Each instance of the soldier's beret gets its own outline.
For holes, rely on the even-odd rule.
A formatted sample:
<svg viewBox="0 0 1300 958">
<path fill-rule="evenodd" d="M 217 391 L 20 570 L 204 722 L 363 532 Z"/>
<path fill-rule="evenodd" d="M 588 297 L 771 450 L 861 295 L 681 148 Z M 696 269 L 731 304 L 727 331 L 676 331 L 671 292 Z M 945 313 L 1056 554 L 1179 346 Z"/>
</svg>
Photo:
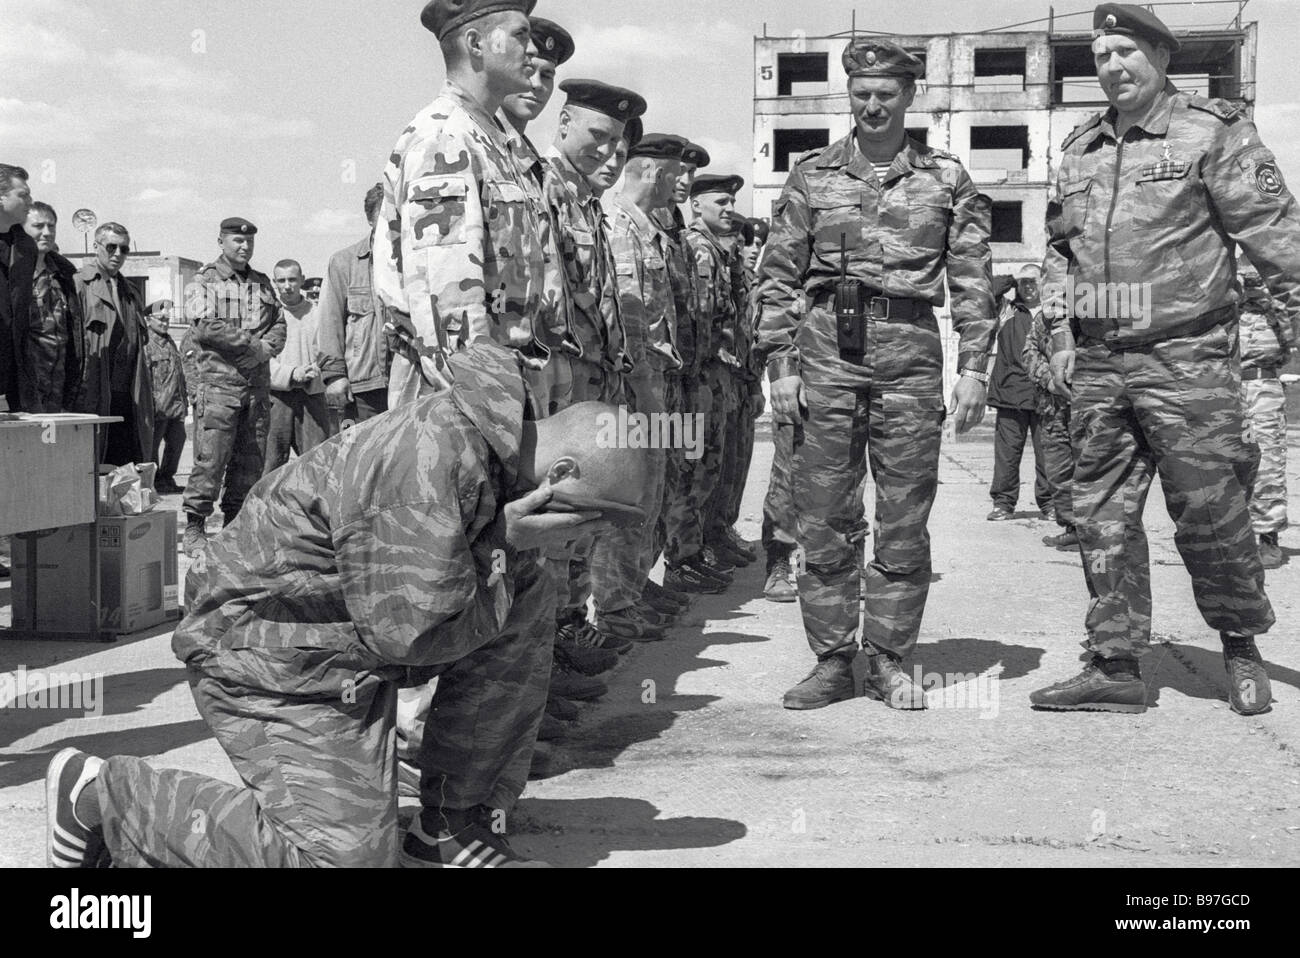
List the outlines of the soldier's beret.
<svg viewBox="0 0 1300 958">
<path fill-rule="evenodd" d="M 252 236 L 258 233 L 257 227 L 249 221 L 240 217 L 230 217 L 223 220 L 220 225 L 220 231 L 223 235 L 229 233 Z"/>
<path fill-rule="evenodd" d="M 302 285 L 302 290 L 311 290 L 321 288 L 323 284 L 322 278 L 318 277 L 313 277 L 305 280 Z"/>
<path fill-rule="evenodd" d="M 162 299 L 151 303 L 146 307 L 146 316 L 152 316 L 162 315 L 172 309 L 174 304 L 171 300 Z"/>
<path fill-rule="evenodd" d="M 720 192 L 735 195 L 744 185 L 744 179 L 738 175 L 702 174 L 695 178 L 690 189 L 690 196 L 694 197 L 702 194 Z"/>
<path fill-rule="evenodd" d="M 643 120 L 639 117 L 632 117 L 625 126 L 623 137 L 627 141 L 629 152 L 636 147 L 643 137 L 644 133 Z"/>
<path fill-rule="evenodd" d="M 421 24 L 440 40 L 455 29 L 471 21 L 492 13 L 514 10 L 529 15 L 536 4 L 536 0 L 429 0 L 421 13 Z"/>
<path fill-rule="evenodd" d="M 640 157 L 648 157 L 656 159 L 680 159 L 687 145 L 687 141 L 672 134 L 645 134 L 636 145 L 629 148 L 629 158 Z"/>
<path fill-rule="evenodd" d="M 843 51 L 842 62 L 845 72 L 849 77 L 864 76 L 907 77 L 914 80 L 924 77 L 925 67 L 923 61 L 892 41 L 878 37 L 860 37 L 850 41 Z"/>
<path fill-rule="evenodd" d="M 573 37 L 562 27 L 550 20 L 538 17 L 530 17 L 531 37 L 539 57 L 553 62 L 558 66 L 568 61 L 576 51 Z"/>
<path fill-rule="evenodd" d="M 750 218 L 750 223 L 752 224 L 756 238 L 761 242 L 765 242 L 770 234 L 770 225 L 766 220 L 759 218 Z"/>
<path fill-rule="evenodd" d="M 591 79 L 569 79 L 560 84 L 560 89 L 568 95 L 566 104 L 586 108 L 625 122 L 644 114 L 647 104 L 643 97 L 630 90 Z"/>
<path fill-rule="evenodd" d="M 1137 5 L 1121 3 L 1102 3 L 1095 7 L 1093 21 L 1093 37 L 1116 34 L 1143 38 L 1153 44 L 1163 44 L 1175 53 L 1180 47 L 1179 42 L 1166 25 L 1153 13 Z"/>
<path fill-rule="evenodd" d="M 691 165 L 698 169 L 707 167 L 711 163 L 711 158 L 707 151 L 701 146 L 695 143 L 688 141 L 682 157 L 682 162 Z"/>
</svg>

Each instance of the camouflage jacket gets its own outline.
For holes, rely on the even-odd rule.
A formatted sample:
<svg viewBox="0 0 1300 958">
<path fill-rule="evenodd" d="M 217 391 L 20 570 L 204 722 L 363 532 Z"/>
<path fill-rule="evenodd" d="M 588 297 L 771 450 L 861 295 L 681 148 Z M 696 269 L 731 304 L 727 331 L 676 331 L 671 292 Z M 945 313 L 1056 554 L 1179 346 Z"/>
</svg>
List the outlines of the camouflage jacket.
<svg viewBox="0 0 1300 958">
<path fill-rule="evenodd" d="M 373 289 L 382 307 L 409 317 L 418 345 L 436 353 L 440 377 L 447 376 L 446 357 L 463 344 L 484 338 L 521 351 L 530 367 L 542 368 L 549 353 L 547 341 L 558 342 L 564 332 L 549 215 L 539 182 L 530 171 L 533 161 L 519 135 L 488 114 L 456 85 L 448 80 L 435 100 L 414 119 L 397 141 L 384 174 L 384 195 L 373 243 Z M 394 356 L 390 377 L 390 402 L 395 405 L 446 386 L 426 380 L 408 352 Z"/>
<path fill-rule="evenodd" d="M 183 360 L 176 343 L 172 338 L 166 319 L 152 317 L 147 320 L 148 336 L 144 348 L 151 373 L 155 418 L 162 420 L 182 420 L 186 417 L 188 391 Z"/>
<path fill-rule="evenodd" d="M 1284 184 L 1274 156 L 1260 140 L 1254 124 L 1229 103 L 1178 91 L 1170 82 L 1141 120 L 1117 140 L 1113 107 L 1076 128 L 1063 144 L 1061 164 L 1047 214 L 1048 246 L 1042 287 L 1056 349 L 1069 348 L 1074 341 L 1066 319 L 1074 319 L 1081 334 L 1119 344 L 1139 344 L 1177 335 L 1203 315 L 1238 302 L 1233 242 L 1240 244 L 1288 315 L 1300 314 L 1300 209 Z"/>
<path fill-rule="evenodd" d="M 804 297 L 832 292 L 839 279 L 841 236 L 845 236 L 849 276 L 888 296 L 921 300 L 937 307 L 945 304 L 944 275 L 952 293 L 951 320 L 960 337 L 958 368 L 986 369 L 996 330 L 988 240 L 991 228 L 991 202 L 977 191 L 960 161 L 950 154 L 928 148 L 910 139 L 896 156 L 882 183 L 850 134 L 829 146 L 803 155 L 794 166 L 776 206 L 759 279 L 761 310 L 757 345 L 773 379 L 798 374 L 801 359 L 795 333 L 805 318 Z"/>
<path fill-rule="evenodd" d="M 273 285 L 266 275 L 251 268 L 241 277 L 222 259 L 201 268 L 187 292 L 184 312 L 192 327 L 192 343 L 196 347 L 193 362 L 198 381 L 194 386 L 213 385 L 268 390 L 270 381 L 269 360 L 280 353 L 286 342 L 286 323 Z"/>
<path fill-rule="evenodd" d="M 545 185 L 559 255 L 558 262 L 563 281 L 561 292 L 567 330 L 561 348 L 614 372 L 631 372 L 631 364 L 624 352 L 624 332 L 615 279 L 615 268 L 604 211 L 584 177 L 553 147 L 545 157 Z"/>
<path fill-rule="evenodd" d="M 637 206 L 620 194 L 615 198 L 610 237 L 614 256 L 621 309 L 627 340 L 627 351 L 635 369 L 643 364 L 661 372 L 682 368 L 682 361 L 675 347 L 677 316 L 667 259 L 669 239 Z"/>
<path fill-rule="evenodd" d="M 1285 363 L 1288 357 L 1288 348 L 1282 344 L 1288 341 L 1287 331 L 1280 327 L 1286 318 L 1271 303 L 1263 305 L 1247 301 L 1240 310 L 1240 345 L 1241 365 L 1243 369 L 1258 368 L 1275 368 Z"/>
<path fill-rule="evenodd" d="M 674 206 L 653 210 L 649 219 L 663 234 L 670 282 L 676 314 L 675 336 L 674 343 L 682 362 L 681 376 L 689 382 L 698 379 L 704 356 L 700 349 L 709 349 L 708 329 L 701 329 L 693 256 L 689 249 L 685 235 L 686 227 L 679 208 Z M 706 337 L 701 345 L 700 336 Z"/>
<path fill-rule="evenodd" d="M 761 391 L 761 385 L 756 390 L 752 385 L 761 375 L 754 356 L 754 337 L 752 309 L 753 295 L 753 274 L 745 264 L 744 248 L 738 240 L 729 249 L 729 258 L 736 317 L 733 336 L 734 354 L 739 364 L 735 371 L 743 381 L 751 383 L 751 391 Z"/>
<path fill-rule="evenodd" d="M 701 362 L 719 361 L 723 350 L 734 358 L 736 350 L 735 338 L 737 317 L 735 288 L 730 253 L 698 218 L 686 231 L 685 236 L 693 257 L 696 299 L 700 331 L 697 336 L 697 344 L 704 343 L 706 351 L 701 352 Z"/>
<path fill-rule="evenodd" d="M 520 562 L 536 561 L 536 552 L 515 553 L 506 542 L 503 508 L 517 473 L 524 393 L 518 355 L 493 344 L 475 344 L 448 359 L 461 374 L 449 389 L 396 408 L 319 445 L 253 487 L 237 521 L 210 542 L 195 601 L 173 637 L 173 651 L 187 667 L 249 689 L 294 695 L 336 697 L 369 672 L 396 679 L 408 667 L 455 662 L 499 633 L 512 603 L 514 576 Z"/>
<path fill-rule="evenodd" d="M 1069 406 L 1064 398 L 1056 395 L 1051 389 L 1052 377 L 1050 366 L 1051 343 L 1042 310 L 1036 310 L 1033 315 L 1025 340 L 1021 356 L 1021 360 L 1025 373 L 1035 386 L 1035 411 L 1042 415 L 1047 414 L 1061 406 Z"/>
</svg>

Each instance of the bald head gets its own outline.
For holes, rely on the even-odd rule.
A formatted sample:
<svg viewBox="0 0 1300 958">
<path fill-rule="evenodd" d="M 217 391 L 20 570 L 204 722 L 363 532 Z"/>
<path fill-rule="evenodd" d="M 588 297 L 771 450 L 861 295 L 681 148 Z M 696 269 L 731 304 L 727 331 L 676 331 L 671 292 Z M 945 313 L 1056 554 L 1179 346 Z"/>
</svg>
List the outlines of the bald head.
<svg viewBox="0 0 1300 958">
<path fill-rule="evenodd" d="M 544 420 L 525 422 L 521 440 L 519 476 L 521 482 L 534 487 L 549 483 L 555 493 L 549 507 L 553 512 L 583 509 L 600 510 L 624 524 L 636 524 L 645 519 L 646 500 L 651 491 L 652 451 L 641 444 L 621 441 L 616 427 L 620 420 L 618 407 L 607 403 L 582 401 Z"/>
</svg>

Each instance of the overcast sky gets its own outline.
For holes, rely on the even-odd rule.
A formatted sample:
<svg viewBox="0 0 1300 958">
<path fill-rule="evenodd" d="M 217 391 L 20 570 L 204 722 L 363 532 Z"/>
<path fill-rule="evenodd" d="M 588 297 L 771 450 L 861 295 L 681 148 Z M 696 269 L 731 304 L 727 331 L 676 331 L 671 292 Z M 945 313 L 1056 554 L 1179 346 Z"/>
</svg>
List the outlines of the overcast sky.
<svg viewBox="0 0 1300 958">
<path fill-rule="evenodd" d="M 136 247 L 208 261 L 215 255 L 217 224 L 225 216 L 244 215 L 260 227 L 255 265 L 266 271 L 281 257 L 300 258 L 309 274 L 322 272 L 329 254 L 363 236 L 362 197 L 378 178 L 399 131 L 435 94 L 444 77 L 436 40 L 419 25 L 420 0 L 93 0 L 0 0 L 0 160 L 29 169 L 33 194 L 55 206 L 62 218 L 60 241 L 66 251 L 81 250 L 80 237 L 66 220 L 82 206 L 129 226 Z M 683 133 L 711 150 L 716 171 L 752 172 L 752 38 L 763 33 L 822 35 L 846 30 L 856 5 L 858 28 L 913 33 L 963 32 L 993 28 L 1048 15 L 1048 3 L 1035 0 L 865 2 L 764 0 L 541 0 L 534 12 L 563 24 L 575 37 L 578 51 L 559 77 L 593 77 L 635 89 L 648 99 L 647 129 Z M 1299 0 L 1252 0 L 1246 14 L 1260 25 L 1257 122 L 1293 184 L 1300 183 L 1300 97 L 1291 68 L 1300 39 Z M 1227 25 L 1236 7 L 1203 5 L 1171 14 L 1170 22 Z M 561 95 L 529 132 L 540 146 L 550 141 Z M 883 11 L 908 14 L 907 22 L 872 19 Z M 1057 0 L 1057 14 L 1091 7 Z M 1068 21 L 1086 30 L 1086 17 Z"/>
</svg>

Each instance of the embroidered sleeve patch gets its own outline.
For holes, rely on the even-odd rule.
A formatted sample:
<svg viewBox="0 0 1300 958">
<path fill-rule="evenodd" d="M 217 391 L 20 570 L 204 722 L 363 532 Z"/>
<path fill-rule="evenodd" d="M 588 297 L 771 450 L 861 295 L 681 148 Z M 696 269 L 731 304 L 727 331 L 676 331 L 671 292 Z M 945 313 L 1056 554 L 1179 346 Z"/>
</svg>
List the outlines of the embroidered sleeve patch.
<svg viewBox="0 0 1300 958">
<path fill-rule="evenodd" d="M 1260 193 L 1267 196 L 1280 196 L 1286 189 L 1280 172 L 1275 161 L 1267 160 L 1256 164 L 1254 171 L 1254 182 L 1256 190 Z"/>
</svg>

